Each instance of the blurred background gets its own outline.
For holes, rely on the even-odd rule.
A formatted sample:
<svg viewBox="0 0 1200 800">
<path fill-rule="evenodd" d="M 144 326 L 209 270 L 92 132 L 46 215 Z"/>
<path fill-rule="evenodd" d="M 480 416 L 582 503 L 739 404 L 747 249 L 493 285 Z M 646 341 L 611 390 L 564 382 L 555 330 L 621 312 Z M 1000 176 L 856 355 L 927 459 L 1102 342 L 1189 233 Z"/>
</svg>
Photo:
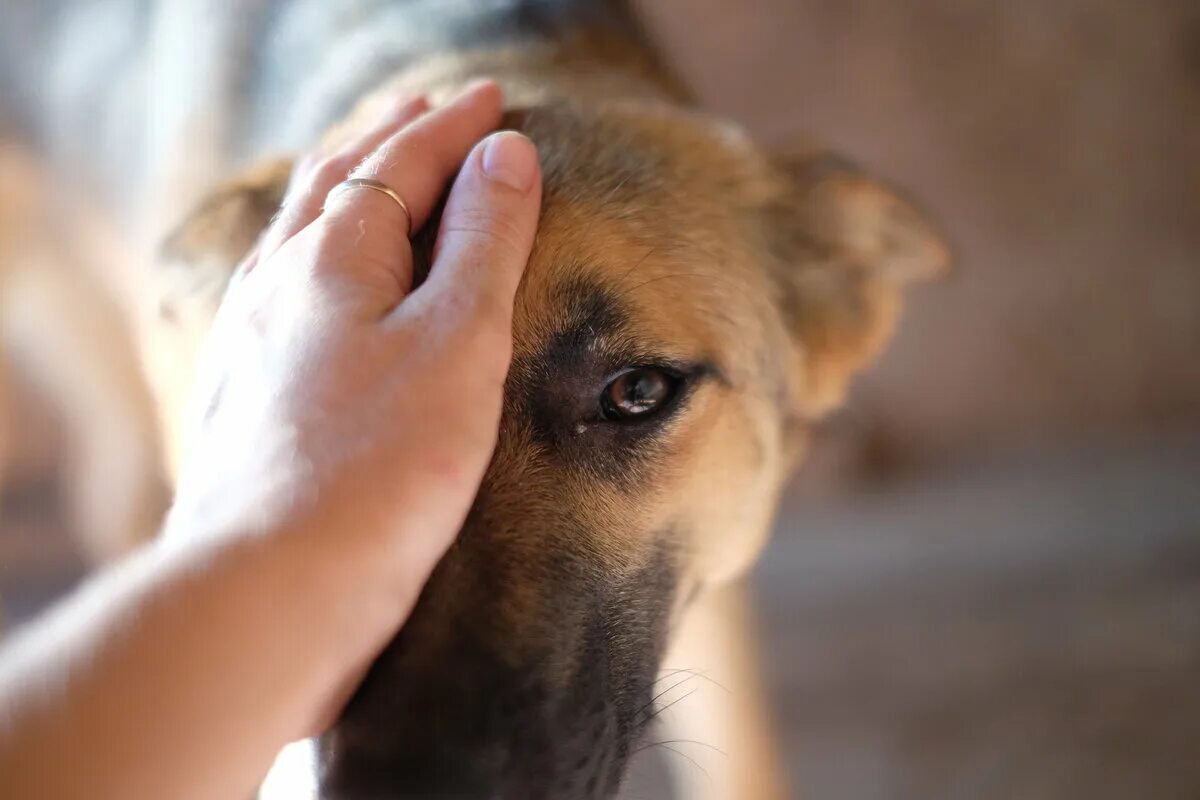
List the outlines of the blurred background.
<svg viewBox="0 0 1200 800">
<path fill-rule="evenodd" d="M 956 250 L 959 272 L 944 283 L 915 290 L 896 339 L 880 365 L 860 381 L 848 407 L 828 424 L 785 502 L 774 543 L 756 576 L 778 721 L 799 795 L 818 798 L 1197 798 L 1200 794 L 1200 10 L 1195 0 L 922 0 L 645 0 L 639 4 L 649 29 L 708 108 L 733 117 L 769 144 L 811 134 L 912 193 L 946 231 Z M 18 369 L 3 425 L 9 432 L 0 511 L 0 597 L 9 623 L 26 617 L 72 584 L 84 571 L 64 504 L 61 422 L 36 385 L 21 379 L 21 354 L 10 352 Z"/>
</svg>

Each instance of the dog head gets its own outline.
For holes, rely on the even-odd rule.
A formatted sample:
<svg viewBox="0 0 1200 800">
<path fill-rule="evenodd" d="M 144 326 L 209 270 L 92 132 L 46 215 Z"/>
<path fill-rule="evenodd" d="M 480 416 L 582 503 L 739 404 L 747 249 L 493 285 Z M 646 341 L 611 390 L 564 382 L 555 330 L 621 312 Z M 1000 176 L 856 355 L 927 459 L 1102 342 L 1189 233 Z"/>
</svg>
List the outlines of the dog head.
<svg viewBox="0 0 1200 800">
<path fill-rule="evenodd" d="M 695 597 L 745 572 L 764 544 L 780 487 L 801 452 L 808 425 L 839 403 L 853 374 L 871 360 L 891 332 L 905 284 L 943 269 L 947 252 L 921 216 L 897 195 L 838 160 L 816 151 L 770 157 L 728 125 L 663 105 L 630 102 L 588 107 L 553 101 L 510 118 L 539 145 L 545 176 L 545 201 L 537 244 L 517 297 L 514 322 L 515 351 L 496 454 L 461 535 L 430 581 L 413 617 L 376 664 L 323 746 L 323 793 L 330 798 L 600 798 L 613 796 L 636 738 L 654 712 L 651 689 L 673 625 Z M 181 229 L 166 249 L 168 285 L 185 275 L 211 291 L 208 300 L 188 306 L 186 292 L 163 295 L 161 341 L 198 341 L 226 276 L 274 211 L 288 170 L 277 165 L 223 189 Z M 430 235 L 417 239 L 418 262 L 428 263 Z"/>
</svg>

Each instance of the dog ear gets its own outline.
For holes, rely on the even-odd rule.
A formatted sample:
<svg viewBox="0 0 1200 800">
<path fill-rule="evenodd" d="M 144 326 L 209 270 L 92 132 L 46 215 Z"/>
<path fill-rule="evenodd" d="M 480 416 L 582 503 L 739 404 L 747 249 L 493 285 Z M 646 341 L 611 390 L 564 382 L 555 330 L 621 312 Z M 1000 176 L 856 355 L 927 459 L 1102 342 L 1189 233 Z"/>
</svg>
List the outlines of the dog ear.
<svg viewBox="0 0 1200 800">
<path fill-rule="evenodd" d="M 906 285 L 939 276 L 949 270 L 949 249 L 925 217 L 899 194 L 836 157 L 809 151 L 774 157 L 777 181 L 768 216 L 769 233 L 784 317 L 797 344 L 795 353 L 799 378 L 794 410 L 804 418 L 817 418 L 841 404 L 852 375 L 872 361 L 891 335 Z"/>
<path fill-rule="evenodd" d="M 293 160 L 280 158 L 259 164 L 240 175 L 219 185 L 176 227 L 159 248 L 157 277 L 161 280 L 160 311 L 170 317 L 172 299 L 186 299 L 198 289 L 218 290 L 218 298 L 234 269 L 247 254 L 280 207 L 290 179 Z"/>
<path fill-rule="evenodd" d="M 277 159 L 261 164 L 218 186 L 176 227 L 159 248 L 149 283 L 149 303 L 144 320 L 149 329 L 142 338 L 143 360 L 157 401 L 172 474 L 178 461 L 179 430 L 186 399 L 190 394 L 199 352 L 233 272 L 248 253 L 281 205 L 292 171 L 291 159 Z"/>
</svg>

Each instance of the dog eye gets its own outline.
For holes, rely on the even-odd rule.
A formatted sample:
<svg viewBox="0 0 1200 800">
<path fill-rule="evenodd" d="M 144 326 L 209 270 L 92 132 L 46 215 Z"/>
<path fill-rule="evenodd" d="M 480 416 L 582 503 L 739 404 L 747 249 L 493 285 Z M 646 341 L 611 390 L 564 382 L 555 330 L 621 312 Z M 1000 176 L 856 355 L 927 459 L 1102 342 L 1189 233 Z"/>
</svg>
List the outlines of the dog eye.
<svg viewBox="0 0 1200 800">
<path fill-rule="evenodd" d="M 655 368 L 633 368 L 619 375 L 607 386 L 601 397 L 601 411 L 604 418 L 611 421 L 621 421 L 647 417 L 664 408 L 674 398 L 680 379 L 676 376 Z"/>
</svg>

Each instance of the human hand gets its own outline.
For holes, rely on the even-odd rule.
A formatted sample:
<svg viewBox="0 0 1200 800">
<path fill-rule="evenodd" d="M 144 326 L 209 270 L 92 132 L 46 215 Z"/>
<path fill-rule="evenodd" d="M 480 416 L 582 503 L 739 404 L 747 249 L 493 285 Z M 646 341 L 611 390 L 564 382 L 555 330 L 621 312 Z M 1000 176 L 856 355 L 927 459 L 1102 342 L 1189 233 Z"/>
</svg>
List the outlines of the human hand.
<svg viewBox="0 0 1200 800">
<path fill-rule="evenodd" d="M 357 622 L 380 632 L 371 652 L 354 656 L 315 728 L 325 724 L 369 660 L 406 618 L 431 572 L 460 529 L 495 445 L 504 383 L 511 355 L 511 318 L 514 293 L 532 247 L 541 194 L 537 154 L 528 139 L 509 131 L 475 143 L 501 121 L 501 99 L 496 85 L 482 82 L 435 111 L 411 101 L 341 153 L 300 168 L 280 215 L 230 286 L 212 328 L 201 363 L 193 420 L 167 533 L 178 542 L 276 540 L 303 548 L 303 559 L 345 565 L 338 577 L 314 588 L 347 603 Z M 445 207 L 430 275 L 413 291 L 412 255 L 403 208 L 383 193 L 359 188 L 325 197 L 359 163 L 352 175 L 378 179 L 405 198 L 414 231 L 426 223 L 447 181 L 463 165 Z"/>
</svg>

